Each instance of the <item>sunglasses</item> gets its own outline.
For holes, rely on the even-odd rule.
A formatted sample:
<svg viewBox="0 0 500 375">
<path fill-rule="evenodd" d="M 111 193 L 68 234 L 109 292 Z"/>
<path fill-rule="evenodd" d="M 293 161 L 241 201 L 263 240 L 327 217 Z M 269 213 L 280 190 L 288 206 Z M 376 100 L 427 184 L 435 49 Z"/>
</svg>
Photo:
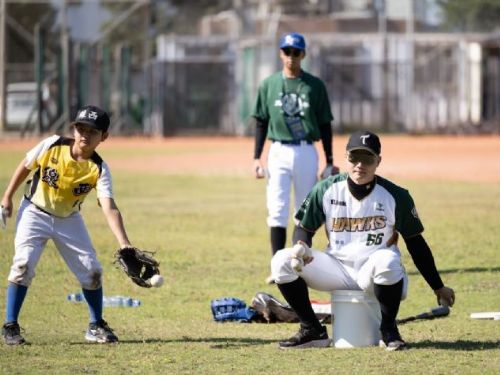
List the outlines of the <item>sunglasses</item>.
<svg viewBox="0 0 500 375">
<path fill-rule="evenodd" d="M 298 57 L 301 55 L 302 51 L 298 49 L 290 48 L 283 48 L 282 50 L 285 55 L 288 56 Z"/>
<path fill-rule="evenodd" d="M 361 163 L 365 165 L 373 165 L 376 161 L 376 156 L 372 154 L 360 153 L 348 153 L 348 161 L 353 164 Z"/>
</svg>

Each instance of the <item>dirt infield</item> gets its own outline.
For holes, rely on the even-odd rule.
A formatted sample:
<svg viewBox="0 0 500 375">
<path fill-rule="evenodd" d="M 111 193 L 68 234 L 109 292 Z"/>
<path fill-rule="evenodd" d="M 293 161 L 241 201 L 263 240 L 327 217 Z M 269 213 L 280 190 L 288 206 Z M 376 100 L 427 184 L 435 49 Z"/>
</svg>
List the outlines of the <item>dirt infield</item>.
<svg viewBox="0 0 500 375">
<path fill-rule="evenodd" d="M 171 174 L 232 175 L 251 175 L 251 170 L 253 151 L 253 139 L 249 137 L 185 137 L 163 138 L 116 138 L 112 137 L 100 146 L 100 151 L 113 170 L 128 171 L 147 171 Z M 397 177 L 408 179 L 425 179 L 454 181 L 500 182 L 500 136 L 407 136 L 381 135 L 383 161 L 377 172 L 390 178 Z M 36 140 L 0 140 L 0 150 L 26 150 L 37 142 Z M 334 158 L 340 167 L 344 168 L 344 152 L 347 136 L 334 136 Z M 321 143 L 317 143 L 318 148 L 324 165 Z"/>
</svg>

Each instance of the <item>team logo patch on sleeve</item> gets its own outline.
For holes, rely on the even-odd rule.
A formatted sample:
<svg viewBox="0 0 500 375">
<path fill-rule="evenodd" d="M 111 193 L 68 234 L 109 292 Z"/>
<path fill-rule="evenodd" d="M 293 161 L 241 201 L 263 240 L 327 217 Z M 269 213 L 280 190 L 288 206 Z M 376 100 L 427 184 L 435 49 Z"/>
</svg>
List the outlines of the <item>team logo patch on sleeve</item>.
<svg viewBox="0 0 500 375">
<path fill-rule="evenodd" d="M 310 204 L 310 198 L 308 197 L 306 197 L 303 202 L 302 205 L 302 207 L 307 208 Z"/>
<path fill-rule="evenodd" d="M 59 180 L 59 175 L 58 173 L 55 169 L 48 167 L 43 168 L 42 181 L 46 183 L 51 187 L 58 189 L 57 181 Z"/>
<path fill-rule="evenodd" d="M 412 215 L 417 219 L 419 219 L 419 217 L 416 207 L 414 206 L 411 211 Z"/>
</svg>

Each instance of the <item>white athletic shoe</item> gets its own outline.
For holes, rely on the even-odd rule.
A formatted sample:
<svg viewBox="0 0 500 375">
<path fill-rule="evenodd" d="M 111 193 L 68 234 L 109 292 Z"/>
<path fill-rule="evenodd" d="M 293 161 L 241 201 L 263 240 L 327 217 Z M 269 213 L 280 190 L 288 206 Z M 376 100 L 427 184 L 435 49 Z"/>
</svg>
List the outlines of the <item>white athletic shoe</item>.
<svg viewBox="0 0 500 375">
<path fill-rule="evenodd" d="M 95 323 L 90 323 L 87 331 L 85 337 L 86 340 L 90 342 L 101 343 L 114 343 L 118 342 L 118 338 L 113 331 L 103 319 Z"/>
</svg>

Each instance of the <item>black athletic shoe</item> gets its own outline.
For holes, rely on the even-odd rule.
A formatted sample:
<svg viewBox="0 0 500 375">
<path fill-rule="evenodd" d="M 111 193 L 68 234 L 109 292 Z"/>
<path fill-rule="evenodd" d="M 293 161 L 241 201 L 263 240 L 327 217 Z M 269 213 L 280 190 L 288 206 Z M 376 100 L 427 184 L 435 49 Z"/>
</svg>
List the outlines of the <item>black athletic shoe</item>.
<svg viewBox="0 0 500 375">
<path fill-rule="evenodd" d="M 18 323 L 16 322 L 11 322 L 3 324 L 2 333 L 5 343 L 8 345 L 21 345 L 25 343 L 25 339 L 21 336 L 20 331 L 20 327 Z"/>
<path fill-rule="evenodd" d="M 327 347 L 331 345 L 331 341 L 328 336 L 327 332 L 326 327 L 322 326 L 319 332 L 313 329 L 307 328 L 301 326 L 298 333 L 286 340 L 280 342 L 278 346 L 282 349 L 314 348 L 312 347 L 320 348 Z"/>
<path fill-rule="evenodd" d="M 99 343 L 113 343 L 118 342 L 118 338 L 113 331 L 103 319 L 95 323 L 90 323 L 87 331 L 85 337 L 87 341 Z"/>
<path fill-rule="evenodd" d="M 380 342 L 380 346 L 386 348 L 387 351 L 396 351 L 405 350 L 409 348 L 403 339 L 402 339 L 397 327 L 393 327 L 395 328 L 389 330 L 381 331 L 382 339 Z"/>
</svg>

